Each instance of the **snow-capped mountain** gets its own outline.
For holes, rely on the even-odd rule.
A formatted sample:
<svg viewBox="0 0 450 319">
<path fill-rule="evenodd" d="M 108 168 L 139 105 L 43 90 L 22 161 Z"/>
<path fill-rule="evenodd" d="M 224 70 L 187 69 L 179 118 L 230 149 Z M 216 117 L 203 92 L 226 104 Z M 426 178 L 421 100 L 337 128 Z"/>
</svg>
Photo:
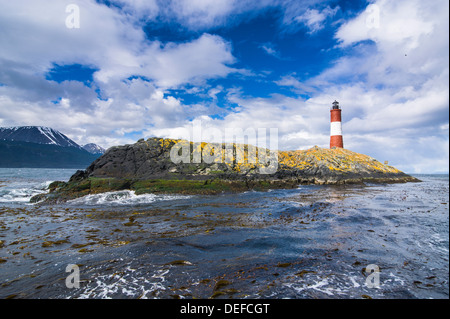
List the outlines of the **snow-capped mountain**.
<svg viewBox="0 0 450 319">
<path fill-rule="evenodd" d="M 87 151 L 92 154 L 104 154 L 105 150 L 105 149 L 98 145 L 93 143 L 90 143 L 83 146 L 83 148 Z"/>
<path fill-rule="evenodd" d="M 21 167 L 46 168 L 83 168 L 88 166 L 95 160 L 102 154 L 93 154 L 87 151 L 65 135 L 58 131 L 48 127 L 38 126 L 23 126 L 21 127 L 0 127 L 0 167 L 18 168 Z"/>
<path fill-rule="evenodd" d="M 23 142 L 27 142 L 41 144 L 48 144 L 60 146 L 65 147 L 72 147 L 81 148 L 78 144 L 63 134 L 58 131 L 48 127 L 40 126 L 22 126 L 18 127 L 0 127 L 0 140 Z"/>
</svg>

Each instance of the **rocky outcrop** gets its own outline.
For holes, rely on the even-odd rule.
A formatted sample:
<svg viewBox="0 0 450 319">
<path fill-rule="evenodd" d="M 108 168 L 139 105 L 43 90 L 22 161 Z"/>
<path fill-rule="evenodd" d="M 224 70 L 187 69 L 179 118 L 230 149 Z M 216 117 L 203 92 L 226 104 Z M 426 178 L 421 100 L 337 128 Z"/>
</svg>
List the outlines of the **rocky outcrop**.
<svg viewBox="0 0 450 319">
<path fill-rule="evenodd" d="M 325 149 L 317 147 L 300 151 L 282 151 L 274 152 L 249 145 L 192 143 L 187 141 L 155 138 L 141 139 L 135 144 L 112 147 L 102 156 L 97 159 L 84 171 L 77 171 L 67 183 L 59 184 L 52 191 L 54 199 L 60 195 L 68 197 L 121 189 L 130 189 L 140 192 L 215 193 L 225 191 L 239 191 L 251 189 L 284 188 L 296 187 L 300 184 L 339 184 L 373 182 L 413 182 L 418 180 L 392 167 L 381 163 L 371 157 L 344 149 Z M 267 174 L 267 167 L 273 168 Z"/>
<path fill-rule="evenodd" d="M 325 149 L 317 147 L 302 151 L 278 151 L 277 168 L 272 174 L 262 174 L 259 168 L 267 166 L 258 160 L 264 151 L 256 147 L 256 158 L 252 158 L 254 163 L 249 160 L 247 145 L 244 145 L 243 161 L 238 159 L 238 154 L 240 145 L 232 144 L 233 154 L 228 164 L 223 154 L 208 165 L 203 159 L 200 163 L 194 163 L 194 147 L 200 147 L 203 155 L 208 144 L 198 145 L 184 141 L 166 139 L 152 138 L 147 140 L 140 139 L 136 144 L 113 147 L 109 149 L 107 153 L 96 160 L 83 172 L 78 172 L 72 179 L 89 177 L 131 179 L 136 180 L 165 179 L 181 179 L 202 180 L 209 179 L 246 180 L 273 180 L 293 178 L 301 182 L 324 184 L 334 184 L 377 179 L 410 180 L 414 179 L 393 167 L 381 163 L 371 157 L 344 149 Z M 171 149 L 177 142 L 188 143 L 190 151 L 189 163 L 174 163 L 170 156 Z M 227 145 L 221 145 L 221 151 L 224 152 Z"/>
</svg>

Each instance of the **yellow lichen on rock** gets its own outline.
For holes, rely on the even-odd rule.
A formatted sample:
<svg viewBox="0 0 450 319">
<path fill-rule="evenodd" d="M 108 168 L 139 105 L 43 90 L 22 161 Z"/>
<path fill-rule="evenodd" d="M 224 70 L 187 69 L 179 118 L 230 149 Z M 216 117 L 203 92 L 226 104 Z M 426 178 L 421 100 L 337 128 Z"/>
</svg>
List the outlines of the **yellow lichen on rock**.
<svg viewBox="0 0 450 319">
<path fill-rule="evenodd" d="M 341 148 L 335 148 L 331 149 L 315 146 L 306 150 L 284 151 L 277 151 L 278 161 L 278 168 L 288 170 L 296 169 L 299 170 L 311 170 L 319 168 L 327 168 L 330 172 L 341 173 L 346 173 L 358 171 L 386 173 L 402 173 L 394 167 L 382 163 L 369 156 Z M 232 171 L 239 173 L 246 173 L 257 170 L 259 168 L 267 166 L 267 159 L 271 151 L 265 148 L 260 148 L 249 144 L 229 143 L 221 143 L 191 142 L 186 140 L 168 139 L 157 139 L 161 147 L 167 149 L 178 143 L 190 145 L 188 150 L 199 155 L 195 158 L 209 164 L 214 163 L 223 163 Z"/>
<path fill-rule="evenodd" d="M 319 165 L 323 165 L 332 171 L 349 172 L 357 168 L 363 168 L 370 171 L 377 171 L 385 173 L 399 173 L 400 171 L 393 167 L 383 164 L 369 156 L 350 151 L 350 150 L 338 148 L 332 149 L 314 147 L 307 150 L 287 151 L 280 151 L 278 156 L 279 160 L 279 164 L 287 168 L 293 168 L 304 169 Z"/>
</svg>

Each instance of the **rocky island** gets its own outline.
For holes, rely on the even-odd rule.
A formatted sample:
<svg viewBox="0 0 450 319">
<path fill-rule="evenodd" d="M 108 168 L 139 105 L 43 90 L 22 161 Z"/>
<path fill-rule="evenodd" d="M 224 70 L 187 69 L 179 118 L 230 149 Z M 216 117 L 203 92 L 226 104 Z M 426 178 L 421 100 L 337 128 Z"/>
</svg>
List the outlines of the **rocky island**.
<svg viewBox="0 0 450 319">
<path fill-rule="evenodd" d="M 264 190 L 278 188 L 295 188 L 302 184 L 344 184 L 369 182 L 376 183 L 417 182 L 419 180 L 402 172 L 391 166 L 383 164 L 371 157 L 341 148 L 325 149 L 316 146 L 307 150 L 287 151 L 274 151 L 245 144 L 218 144 L 194 143 L 183 140 L 151 138 L 140 140 L 134 144 L 111 147 L 85 170 L 77 171 L 68 182 L 54 182 L 50 184 L 48 193 L 35 196 L 30 201 L 61 202 L 90 194 L 122 190 L 133 190 L 136 194 L 151 193 L 213 194 L 224 192 L 237 192 L 251 190 Z M 275 164 L 275 169 L 270 173 L 264 172 L 262 168 Z M 186 155 L 181 153 L 186 150 L 191 151 Z M 194 160 L 200 154 L 200 160 Z M 262 162 L 261 158 L 270 159 Z"/>
</svg>

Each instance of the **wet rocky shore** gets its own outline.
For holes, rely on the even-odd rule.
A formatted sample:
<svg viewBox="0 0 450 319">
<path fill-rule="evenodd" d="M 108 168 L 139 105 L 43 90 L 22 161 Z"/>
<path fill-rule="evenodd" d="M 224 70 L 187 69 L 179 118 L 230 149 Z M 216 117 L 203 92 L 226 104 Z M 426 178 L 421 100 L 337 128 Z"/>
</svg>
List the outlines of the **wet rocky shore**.
<svg viewBox="0 0 450 319">
<path fill-rule="evenodd" d="M 127 190 L 94 194 L 51 205 L 5 205 L 0 208 L 0 298 L 448 298 L 448 175 L 446 179 L 424 178 L 422 183 L 327 185 L 307 185 L 294 189 L 276 189 L 262 192 L 250 191 L 235 194 L 199 195 L 136 194 Z M 371 264 L 379 265 L 381 285 L 379 289 L 367 288 L 365 268 Z M 80 288 L 68 288 L 66 267 L 72 263 L 80 268 Z"/>
</svg>

